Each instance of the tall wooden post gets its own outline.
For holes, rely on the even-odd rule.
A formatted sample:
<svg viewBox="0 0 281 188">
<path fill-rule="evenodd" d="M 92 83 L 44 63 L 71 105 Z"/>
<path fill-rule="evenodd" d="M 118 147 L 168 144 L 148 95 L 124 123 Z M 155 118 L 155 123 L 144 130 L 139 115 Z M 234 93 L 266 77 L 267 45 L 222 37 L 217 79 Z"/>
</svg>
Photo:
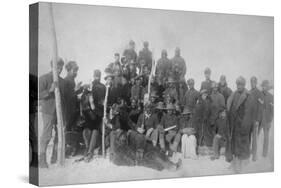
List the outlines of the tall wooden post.
<svg viewBox="0 0 281 188">
<path fill-rule="evenodd" d="M 62 111 L 61 98 L 61 94 L 59 88 L 59 87 L 56 87 L 55 90 L 56 112 L 57 118 L 58 143 L 58 161 L 59 165 L 63 166 L 65 162 L 65 133 L 64 129 L 65 129 Z M 58 54 L 57 41 L 55 27 L 54 20 L 52 3 L 49 4 L 50 20 L 50 24 L 52 37 L 52 52 L 53 58 L 52 56 L 53 67 L 52 65 L 53 79 L 54 83 L 58 83 L 56 85 L 59 86 L 59 78 L 57 70 Z"/>
</svg>

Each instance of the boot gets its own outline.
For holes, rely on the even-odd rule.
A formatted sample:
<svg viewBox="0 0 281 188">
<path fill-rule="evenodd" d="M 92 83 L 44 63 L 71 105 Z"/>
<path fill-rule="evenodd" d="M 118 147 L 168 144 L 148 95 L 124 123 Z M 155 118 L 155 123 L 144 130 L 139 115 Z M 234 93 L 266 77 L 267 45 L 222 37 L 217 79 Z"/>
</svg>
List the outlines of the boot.
<svg viewBox="0 0 281 188">
<path fill-rule="evenodd" d="M 57 161 L 57 149 L 54 149 L 52 153 L 51 162 L 51 164 L 55 164 Z"/>
<path fill-rule="evenodd" d="M 48 165 L 46 159 L 46 153 L 41 153 L 39 157 L 39 167 L 42 168 L 48 168 Z"/>
</svg>

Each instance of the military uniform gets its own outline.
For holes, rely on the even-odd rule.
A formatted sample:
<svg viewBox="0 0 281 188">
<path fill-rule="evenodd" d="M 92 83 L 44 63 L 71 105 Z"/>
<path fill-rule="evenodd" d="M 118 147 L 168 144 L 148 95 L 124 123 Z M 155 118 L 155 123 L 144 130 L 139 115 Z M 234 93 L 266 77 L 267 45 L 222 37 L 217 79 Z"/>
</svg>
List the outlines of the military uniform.
<svg viewBox="0 0 281 188">
<path fill-rule="evenodd" d="M 196 103 L 200 96 L 200 94 L 196 89 L 192 88 L 188 90 L 187 90 L 184 97 L 183 103 L 184 107 L 188 107 L 191 111 L 192 112 L 193 112 L 195 107 Z"/>
<path fill-rule="evenodd" d="M 143 48 L 139 53 L 138 60 L 138 64 L 140 64 L 141 60 L 144 60 L 145 63 L 144 66 L 147 66 L 149 71 L 151 71 L 152 65 L 152 52 L 147 48 Z"/>
<path fill-rule="evenodd" d="M 231 95 L 232 91 L 227 85 L 227 84 L 222 85 L 222 84 L 219 83 L 218 88 L 219 92 L 223 95 L 225 100 L 225 105 L 227 102 L 227 100 L 230 95 Z"/>
<path fill-rule="evenodd" d="M 160 80 L 161 84 L 164 84 L 168 77 L 171 75 L 172 65 L 171 61 L 167 58 L 161 57 L 163 58 L 161 58 L 157 61 L 156 70 L 156 77 Z"/>
<path fill-rule="evenodd" d="M 214 82 L 211 80 L 206 80 L 202 82 L 201 85 L 200 91 L 204 89 L 206 89 L 209 96 L 210 95 L 211 95 L 212 90 L 212 86 Z"/>
<path fill-rule="evenodd" d="M 186 63 L 184 59 L 180 56 L 176 56 L 171 59 L 172 65 L 172 77 L 177 81 L 179 81 L 185 77 L 186 71 Z"/>
</svg>

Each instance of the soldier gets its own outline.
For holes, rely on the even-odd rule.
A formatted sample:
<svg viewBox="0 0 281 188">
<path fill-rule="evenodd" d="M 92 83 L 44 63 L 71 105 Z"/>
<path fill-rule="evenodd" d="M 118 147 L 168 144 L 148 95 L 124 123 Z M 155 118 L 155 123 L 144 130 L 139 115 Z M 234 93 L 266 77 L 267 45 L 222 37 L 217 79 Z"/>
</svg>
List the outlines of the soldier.
<svg viewBox="0 0 281 188">
<path fill-rule="evenodd" d="M 206 80 L 201 83 L 201 87 L 200 91 L 204 89 L 206 89 L 209 96 L 211 93 L 212 89 L 212 85 L 213 81 L 211 79 L 211 70 L 210 68 L 206 68 L 204 71 L 205 79 Z"/>
<path fill-rule="evenodd" d="M 180 133 L 178 132 L 179 130 L 179 125 L 178 118 L 175 114 L 175 106 L 172 104 L 167 104 L 166 108 L 167 112 L 168 113 L 164 114 L 158 127 L 159 135 L 159 140 L 161 149 L 165 150 L 165 141 L 167 141 L 169 145 L 169 149 L 173 152 L 176 152 L 177 150 L 178 145 L 180 141 L 181 137 Z M 167 134 L 165 131 L 168 127 Z"/>
<path fill-rule="evenodd" d="M 120 76 L 120 75 L 122 72 L 122 67 L 120 61 L 120 57 L 119 53 L 115 53 L 114 56 L 114 62 L 110 63 L 107 68 L 106 71 L 106 73 L 110 73 L 116 76 Z"/>
<path fill-rule="evenodd" d="M 269 85 L 269 81 L 268 80 L 264 80 L 262 83 L 262 92 L 264 101 L 263 106 L 262 122 L 261 123 L 260 129 L 263 129 L 264 136 L 263 147 L 263 157 L 267 157 L 269 144 L 269 133 L 271 126 L 273 118 L 274 110 L 273 99 L 274 101 L 273 95 L 268 91 L 271 89 Z"/>
<path fill-rule="evenodd" d="M 81 93 L 82 92 L 82 88 L 81 86 L 82 82 L 79 82 L 76 86 L 75 81 L 79 67 L 75 61 L 69 61 L 65 66 L 65 67 L 67 71 L 67 76 L 64 78 L 65 82 L 66 94 L 65 98 L 66 112 L 66 130 L 68 131 L 73 130 L 74 125 L 75 127 L 75 122 L 79 111 L 78 104 L 78 100 L 77 95 Z"/>
<path fill-rule="evenodd" d="M 175 50 L 175 56 L 171 59 L 172 65 L 172 72 L 173 78 L 177 81 L 179 81 L 185 78 L 186 70 L 186 64 L 185 60 L 181 57 L 180 53 L 180 49 L 178 46 Z"/>
<path fill-rule="evenodd" d="M 257 160 L 257 144 L 258 130 L 262 120 L 262 109 L 264 101 L 262 93 L 257 87 L 257 78 L 255 77 L 251 77 L 250 81 L 251 85 L 250 95 L 251 95 L 254 101 L 255 109 L 254 113 L 253 117 L 254 116 L 252 128 L 252 136 L 251 134 L 252 140 L 252 160 L 255 161 Z"/>
<path fill-rule="evenodd" d="M 145 134 L 145 136 L 147 140 L 151 140 L 154 146 L 156 146 L 158 137 L 158 132 L 156 129 L 159 122 L 157 114 L 153 113 L 152 108 L 154 107 L 150 104 L 146 104 L 145 107 L 144 113 L 140 114 L 139 118 L 138 119 L 136 130 L 141 134 Z"/>
<path fill-rule="evenodd" d="M 254 102 L 252 97 L 245 88 L 246 81 L 243 77 L 239 77 L 236 81 L 237 89 L 229 98 L 227 102 L 227 109 L 229 113 L 229 118 L 231 134 L 231 147 L 232 155 L 234 156 L 234 160 L 232 164 L 235 172 L 240 172 L 242 167 L 242 162 L 249 159 L 250 155 L 250 139 L 253 119 L 254 119 L 253 113 L 255 109 Z"/>
<path fill-rule="evenodd" d="M 149 71 L 151 71 L 152 65 L 152 53 L 149 49 L 149 44 L 146 40 L 143 44 L 144 48 L 140 51 L 139 50 L 138 62 L 141 66 L 143 63 L 146 67 L 147 66 Z M 144 60 L 144 62 L 142 63 L 141 64 L 141 60 Z"/>
<path fill-rule="evenodd" d="M 215 121 L 215 135 L 213 141 L 213 155 L 211 156 L 211 160 L 219 159 L 220 155 L 220 151 L 221 147 L 225 146 L 227 140 L 229 136 L 228 120 L 227 119 L 226 111 L 224 107 L 221 107 L 218 112 L 218 117 Z"/>
<path fill-rule="evenodd" d="M 218 112 L 221 108 L 225 108 L 225 100 L 222 94 L 218 92 L 218 84 L 214 82 L 212 84 L 212 92 L 210 96 L 211 102 L 211 116 L 212 116 L 210 120 L 211 125 L 215 125 L 214 124 L 215 119 L 218 117 Z"/>
<path fill-rule="evenodd" d="M 144 98 L 142 98 L 143 90 L 144 90 L 141 84 L 141 76 L 139 76 L 135 78 L 135 84 L 132 86 L 131 91 L 131 97 L 139 101 L 140 101 Z"/>
<path fill-rule="evenodd" d="M 227 85 L 226 79 L 225 75 L 221 75 L 220 78 L 218 89 L 220 93 L 224 96 L 225 102 L 226 105 L 227 101 L 227 100 L 230 95 L 231 95 L 232 91 Z"/>
<path fill-rule="evenodd" d="M 189 89 L 186 92 L 184 97 L 183 104 L 185 108 L 188 107 L 191 111 L 193 114 L 196 103 L 200 96 L 200 94 L 194 87 L 194 78 L 193 80 L 192 78 L 187 81 Z"/>
<path fill-rule="evenodd" d="M 141 114 L 142 110 L 139 105 L 137 100 L 133 98 L 131 98 L 131 104 L 130 108 L 129 117 L 130 121 L 132 121 L 134 127 L 136 127 L 136 125 L 138 121 L 139 115 Z"/>
<path fill-rule="evenodd" d="M 131 91 L 131 85 L 130 85 L 124 75 L 123 77 L 122 75 L 121 80 L 121 99 L 122 99 L 127 103 L 125 104 L 130 105 Z"/>
<path fill-rule="evenodd" d="M 201 146 L 205 146 L 210 147 L 212 146 L 213 136 L 213 129 L 211 126 L 210 120 L 211 114 L 211 102 L 207 92 L 208 91 L 204 89 L 200 91 L 200 96 L 196 105 L 194 109 L 194 114 L 192 119 L 192 123 L 194 124 L 196 131 L 196 135 L 198 144 L 196 145 Z"/>
<path fill-rule="evenodd" d="M 165 91 L 164 92 L 164 93 L 166 104 L 171 102 L 173 103 L 177 103 L 178 101 L 178 93 L 176 87 L 175 83 L 176 84 L 175 80 L 171 77 L 169 77 L 167 82 L 168 84 L 168 89 L 167 87 Z"/>
<path fill-rule="evenodd" d="M 82 82 L 79 82 L 76 86 L 75 81 L 79 67 L 75 61 L 69 61 L 65 66 L 65 67 L 67 71 L 67 76 L 64 78 L 65 82 L 66 95 L 65 96 L 65 103 L 66 109 L 65 107 L 66 113 L 65 111 L 66 133 L 66 137 L 71 136 L 72 132 L 77 134 L 77 127 L 76 125 L 79 114 L 79 108 L 78 95 L 82 92 L 82 88 L 81 86 Z M 72 139 L 72 141 L 66 139 L 66 145 L 69 146 L 68 150 L 66 153 L 66 155 L 70 154 L 71 156 L 75 155 L 79 145 L 78 139 Z M 77 135 L 74 136 L 77 137 Z"/>
<path fill-rule="evenodd" d="M 129 62 L 130 64 L 132 60 L 134 62 L 132 63 L 137 63 L 137 53 L 135 51 L 135 42 L 132 40 L 130 40 L 129 43 L 129 47 L 127 50 L 126 48 L 124 52 L 123 53 L 124 58 L 125 56 L 125 61 Z"/>
<path fill-rule="evenodd" d="M 196 159 L 197 157 L 196 150 L 197 142 L 195 134 L 195 128 L 193 124 L 192 123 L 192 111 L 187 107 L 185 107 L 183 111 L 179 121 L 180 133 L 182 134 L 181 141 L 181 151 L 183 155 L 183 158 L 187 158 Z"/>
<path fill-rule="evenodd" d="M 159 81 L 161 85 L 164 85 L 165 82 L 170 75 L 170 73 L 172 69 L 172 64 L 170 60 L 168 58 L 167 52 L 166 50 L 162 50 L 161 54 L 161 58 L 157 61 L 156 70 L 156 76 Z"/>
<path fill-rule="evenodd" d="M 52 154 L 51 163 L 55 163 L 57 159 L 57 146 L 58 142 L 57 127 L 56 128 L 57 120 L 56 114 L 55 93 L 54 95 L 55 88 L 59 88 L 61 95 L 63 111 L 64 109 L 63 101 L 65 93 L 65 89 L 64 80 L 59 76 L 59 80 L 58 83 L 53 81 L 53 74 L 54 73 L 50 72 L 39 77 L 39 97 L 40 103 L 43 122 L 43 128 L 42 135 L 40 139 L 39 156 L 39 168 L 49 168 L 46 159 L 46 153 L 47 147 L 52 137 L 52 130 L 54 129 L 56 133 L 55 136 L 53 150 Z M 59 57 L 57 64 L 57 71 L 58 75 L 60 75 L 63 69 L 64 61 Z M 53 62 L 51 60 L 51 66 L 53 66 Z"/>
<path fill-rule="evenodd" d="M 179 101 L 178 104 L 180 108 L 181 112 L 182 111 L 184 106 L 185 94 L 187 90 L 187 85 L 185 80 L 184 79 L 179 81 L 178 94 Z"/>
</svg>

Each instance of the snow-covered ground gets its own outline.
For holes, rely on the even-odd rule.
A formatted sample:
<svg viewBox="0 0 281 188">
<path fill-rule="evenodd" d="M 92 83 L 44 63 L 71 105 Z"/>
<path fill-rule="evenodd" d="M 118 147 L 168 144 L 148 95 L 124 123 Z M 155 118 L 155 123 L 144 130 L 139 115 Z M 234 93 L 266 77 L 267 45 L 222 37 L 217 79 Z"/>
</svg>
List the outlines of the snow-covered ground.
<svg viewBox="0 0 281 188">
<path fill-rule="evenodd" d="M 199 156 L 198 160 L 184 159 L 182 168 L 174 172 L 166 170 L 160 171 L 138 166 L 134 167 L 118 166 L 110 163 L 108 159 L 98 158 L 95 159 L 89 163 L 82 162 L 74 163 L 77 158 L 67 159 L 65 167 L 60 167 L 52 164 L 49 169 L 40 169 L 39 173 L 40 179 L 40 185 L 60 185 L 67 184 L 90 183 L 103 182 L 136 180 L 153 179 L 168 178 L 191 177 L 198 176 L 234 174 L 230 167 L 229 169 L 230 164 L 224 161 L 226 160 L 222 156 L 219 160 L 211 161 L 208 156 Z M 270 150 L 268 158 L 261 157 L 261 147 L 259 147 L 259 159 L 255 162 L 249 161 L 249 163 L 244 166 L 242 173 L 247 173 L 268 172 L 273 171 L 274 167 L 273 137 L 273 127 L 271 133 Z M 259 146 L 262 146 L 263 135 L 261 133 L 259 140 Z M 181 157 L 180 152 L 174 157 L 176 158 Z"/>
</svg>

